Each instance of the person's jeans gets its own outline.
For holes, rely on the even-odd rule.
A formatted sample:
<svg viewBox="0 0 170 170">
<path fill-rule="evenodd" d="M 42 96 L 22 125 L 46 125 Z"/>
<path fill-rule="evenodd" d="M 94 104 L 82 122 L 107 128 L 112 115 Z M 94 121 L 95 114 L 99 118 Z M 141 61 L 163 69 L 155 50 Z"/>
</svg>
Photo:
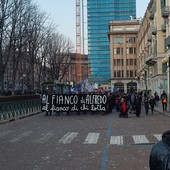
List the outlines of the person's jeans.
<svg viewBox="0 0 170 170">
<path fill-rule="evenodd" d="M 163 111 L 166 111 L 167 109 L 167 103 L 162 102 Z"/>
</svg>

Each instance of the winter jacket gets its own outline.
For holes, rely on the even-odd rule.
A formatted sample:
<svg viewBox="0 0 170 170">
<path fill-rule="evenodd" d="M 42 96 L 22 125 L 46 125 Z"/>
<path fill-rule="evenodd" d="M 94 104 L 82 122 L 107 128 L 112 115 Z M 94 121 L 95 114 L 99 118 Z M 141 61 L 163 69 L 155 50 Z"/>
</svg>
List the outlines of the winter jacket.
<svg viewBox="0 0 170 170">
<path fill-rule="evenodd" d="M 150 155 L 149 163 L 150 167 L 150 170 L 169 170 L 169 168 L 165 168 L 165 163 L 164 159 L 167 154 L 170 154 L 170 130 L 169 130 L 165 132 L 164 132 L 162 136 L 162 140 L 155 144 L 152 148 Z"/>
</svg>

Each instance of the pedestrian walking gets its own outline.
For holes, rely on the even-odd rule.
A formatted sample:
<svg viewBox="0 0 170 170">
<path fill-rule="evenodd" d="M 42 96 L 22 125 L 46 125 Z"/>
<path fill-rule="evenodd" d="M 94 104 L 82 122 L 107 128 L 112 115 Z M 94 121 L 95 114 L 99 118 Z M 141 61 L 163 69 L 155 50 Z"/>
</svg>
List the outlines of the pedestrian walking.
<svg viewBox="0 0 170 170">
<path fill-rule="evenodd" d="M 153 115 L 154 109 L 155 104 L 156 105 L 155 97 L 151 96 L 150 101 L 149 99 L 149 103 L 151 108 L 151 112 Z"/>
<path fill-rule="evenodd" d="M 131 101 L 130 97 L 131 99 L 131 96 L 129 92 L 128 94 L 126 94 L 125 98 L 127 105 L 128 110 L 130 110 L 131 106 L 130 101 Z"/>
<path fill-rule="evenodd" d="M 154 95 L 155 100 L 155 104 L 156 106 L 159 101 L 159 96 L 157 92 L 155 92 Z"/>
<path fill-rule="evenodd" d="M 130 113 L 133 113 L 136 109 L 135 108 L 136 102 L 136 98 L 135 93 L 132 93 L 130 97 L 130 101 L 131 109 Z"/>
<path fill-rule="evenodd" d="M 141 113 L 141 108 L 142 96 L 139 94 L 137 94 L 136 99 L 135 110 L 136 108 L 136 116 L 139 117 Z"/>
<path fill-rule="evenodd" d="M 110 113 L 112 112 L 113 104 L 113 99 L 111 94 L 109 93 L 107 94 L 108 100 L 108 109 L 107 107 L 108 111 L 107 109 L 108 113 Z"/>
<path fill-rule="evenodd" d="M 121 98 L 120 105 L 120 112 L 119 117 L 122 117 L 127 118 L 128 116 L 127 108 L 127 104 L 124 98 Z"/>
<path fill-rule="evenodd" d="M 120 99 L 121 99 L 119 95 L 117 94 L 115 99 L 116 111 L 118 112 L 119 111 Z"/>
<path fill-rule="evenodd" d="M 146 115 L 148 115 L 149 107 L 149 98 L 150 97 L 146 96 L 144 98 L 144 103 L 145 111 Z"/>
<path fill-rule="evenodd" d="M 162 94 L 161 93 L 162 106 L 163 112 L 167 111 L 167 95 L 164 90 Z"/>
</svg>

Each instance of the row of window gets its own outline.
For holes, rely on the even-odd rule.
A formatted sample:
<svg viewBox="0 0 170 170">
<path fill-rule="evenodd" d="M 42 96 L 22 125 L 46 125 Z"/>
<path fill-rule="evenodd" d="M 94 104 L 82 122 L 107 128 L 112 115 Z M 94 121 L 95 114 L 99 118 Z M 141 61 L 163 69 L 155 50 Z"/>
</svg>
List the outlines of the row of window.
<svg viewBox="0 0 170 170">
<path fill-rule="evenodd" d="M 136 47 L 129 47 L 127 48 L 126 49 L 126 53 L 127 55 L 132 54 L 136 54 Z M 123 48 L 117 47 L 119 48 L 114 48 L 113 50 L 113 54 L 116 55 L 123 55 Z"/>
<path fill-rule="evenodd" d="M 119 17 L 128 18 L 129 19 L 130 17 L 129 16 L 127 17 L 127 14 L 132 13 L 133 13 L 133 11 L 128 9 L 127 8 L 123 10 L 123 8 L 120 12 L 120 10 L 114 10 L 114 11 L 111 9 L 106 12 L 106 8 L 104 11 L 104 8 L 102 12 L 102 10 L 98 10 L 98 11 L 95 9 L 97 8 L 92 8 L 94 9 L 90 9 L 90 13 L 89 11 L 87 17 L 90 18 L 96 19 L 95 18 L 95 16 L 98 20 L 99 17 L 103 17 L 106 18 L 107 16 L 111 18 L 112 19 L 114 19 L 110 17 L 113 16 L 114 16 L 114 18 L 118 17 L 119 15 Z M 96 10 L 97 12 L 96 14 Z"/>
<path fill-rule="evenodd" d="M 124 66 L 124 59 L 114 59 L 113 61 L 113 65 L 116 66 Z M 126 66 L 131 66 L 135 65 L 136 67 L 136 59 L 126 59 Z"/>
<path fill-rule="evenodd" d="M 124 41 L 123 42 L 123 37 L 115 37 L 114 36 L 113 41 L 115 44 L 119 43 L 123 43 Z M 136 37 L 126 37 L 126 43 L 135 43 L 136 41 Z"/>
<path fill-rule="evenodd" d="M 126 76 L 123 70 L 119 71 L 114 71 L 114 78 L 130 78 L 134 77 L 132 78 L 136 77 L 136 71 L 132 70 L 127 70 L 126 72 Z"/>
</svg>

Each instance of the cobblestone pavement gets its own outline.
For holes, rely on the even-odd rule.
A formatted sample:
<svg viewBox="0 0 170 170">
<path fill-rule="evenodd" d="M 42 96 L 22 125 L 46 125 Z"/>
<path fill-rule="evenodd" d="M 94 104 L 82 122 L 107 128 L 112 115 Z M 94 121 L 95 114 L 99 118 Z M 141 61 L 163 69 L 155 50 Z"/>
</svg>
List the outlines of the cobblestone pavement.
<svg viewBox="0 0 170 170">
<path fill-rule="evenodd" d="M 154 143 L 158 142 L 161 138 L 161 134 L 169 128 L 169 117 L 159 113 L 155 108 L 154 114 L 145 115 L 144 108 L 139 118 L 133 114 L 129 114 L 129 118 L 119 118 L 117 113 L 114 110 L 112 113 L 104 115 L 98 114 L 91 115 L 90 113 L 77 115 L 73 114 L 69 116 L 63 114 L 60 116 L 44 116 L 44 113 L 39 114 L 4 124 L 0 124 L 0 156 L 1 164 L 0 169 L 5 170 L 114 170 L 149 170 L 149 157 L 150 151 Z"/>
</svg>

